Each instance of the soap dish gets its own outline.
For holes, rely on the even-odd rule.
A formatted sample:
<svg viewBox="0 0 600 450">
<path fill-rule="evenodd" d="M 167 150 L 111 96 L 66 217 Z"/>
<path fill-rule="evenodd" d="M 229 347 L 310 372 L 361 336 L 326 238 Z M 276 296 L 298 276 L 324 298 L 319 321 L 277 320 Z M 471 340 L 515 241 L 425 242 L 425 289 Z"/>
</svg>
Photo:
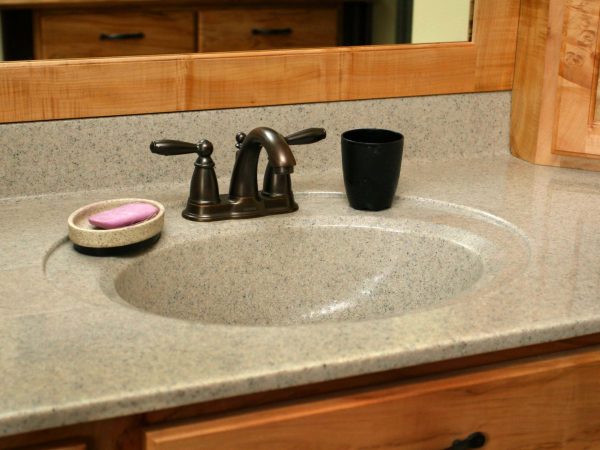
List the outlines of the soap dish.
<svg viewBox="0 0 600 450">
<path fill-rule="evenodd" d="M 158 240 L 164 224 L 164 206 L 160 203 L 152 200 L 144 199 L 127 198 L 103 201 L 87 205 L 73 212 L 68 218 L 69 238 L 73 243 L 76 250 L 86 254 L 101 255 L 118 254 L 136 250 L 152 244 Z M 107 230 L 95 228 L 88 220 L 92 215 L 130 203 L 141 203 L 152 204 L 158 208 L 158 213 L 150 219 L 125 227 Z"/>
</svg>

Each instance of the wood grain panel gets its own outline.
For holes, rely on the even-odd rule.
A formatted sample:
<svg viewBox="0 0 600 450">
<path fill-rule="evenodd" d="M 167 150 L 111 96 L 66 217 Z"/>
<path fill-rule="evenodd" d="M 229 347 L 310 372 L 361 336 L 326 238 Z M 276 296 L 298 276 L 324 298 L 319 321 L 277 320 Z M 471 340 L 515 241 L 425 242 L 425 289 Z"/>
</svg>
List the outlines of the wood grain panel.
<svg viewBox="0 0 600 450">
<path fill-rule="evenodd" d="M 592 100 L 583 97 L 593 93 L 588 87 L 588 94 L 582 94 L 581 86 L 562 78 L 566 75 L 582 83 L 589 83 L 589 74 L 583 77 L 574 70 L 575 65 L 561 63 L 568 55 L 562 51 L 567 46 L 578 45 L 572 36 L 568 45 L 565 40 L 567 31 L 565 25 L 569 23 L 568 5 L 567 0 L 523 0 L 521 8 L 511 114 L 511 151 L 514 155 L 531 162 L 539 164 L 600 171 L 600 161 L 593 159 L 595 155 L 587 154 L 588 158 L 581 158 L 581 153 L 571 146 L 567 153 L 556 146 L 559 139 L 563 148 L 565 144 L 564 139 L 570 134 L 581 143 L 581 137 L 589 129 Z M 579 2 L 585 11 L 594 4 L 598 5 L 598 0 L 587 0 Z M 562 110 L 568 104 L 577 106 L 573 109 Z M 568 60 L 572 62 L 576 59 L 576 54 L 568 56 Z M 574 126 L 579 127 L 579 131 L 569 129 Z M 562 124 L 560 132 L 558 128 L 559 120 Z M 593 22 L 599 22 L 596 17 Z"/>
<path fill-rule="evenodd" d="M 551 50 L 557 51 L 557 46 L 547 45 L 548 41 L 560 40 L 561 28 L 556 26 L 556 20 L 550 21 L 550 0 L 522 0 L 521 5 L 519 27 L 512 99 L 511 122 L 511 150 L 514 155 L 531 162 L 536 162 L 536 155 L 546 145 L 549 149 L 552 142 L 547 142 L 544 135 L 544 130 L 552 130 L 554 117 L 555 92 L 552 88 L 553 82 L 552 78 L 553 72 L 552 67 L 547 67 L 546 62 L 552 60 Z M 545 98 L 547 105 L 542 108 L 542 103 Z M 551 136 L 551 132 L 545 136 Z"/>
<path fill-rule="evenodd" d="M 150 112 L 182 110 L 186 108 L 189 74 L 187 58 L 169 58 L 149 57 L 138 60 L 134 65 L 131 60 L 109 59 L 88 60 L 85 64 L 75 61 L 6 63 L 5 67 L 0 67 L 0 91 L 12 93 L 3 97 L 4 101 L 0 105 L 0 121 L 37 120 L 51 118 L 62 118 L 113 115 L 117 110 L 121 114 L 135 114 L 141 111 Z"/>
<path fill-rule="evenodd" d="M 470 43 L 452 44 L 385 46 L 378 46 L 373 49 L 359 47 L 342 52 L 341 88 L 340 99 L 345 100 L 440 94 L 451 92 L 473 92 L 476 81 L 475 74 L 476 46 Z"/>
<path fill-rule="evenodd" d="M 598 64 L 597 50 L 599 38 L 600 16 L 600 0 L 566 0 L 563 38 L 560 57 L 558 85 L 557 129 L 554 153 L 573 153 L 583 157 L 591 157 L 600 158 L 600 124 L 594 124 L 594 110 L 597 87 L 596 71 Z"/>
<path fill-rule="evenodd" d="M 195 51 L 195 14 L 191 11 L 127 11 L 117 10 L 109 12 L 96 11 L 92 12 L 59 13 L 45 12 L 37 12 L 35 20 L 36 24 L 35 36 L 36 48 L 36 59 L 75 58 L 112 56 L 146 55 L 176 53 L 189 53 Z M 101 40 L 100 35 L 121 34 L 124 33 L 142 33 L 144 38 L 120 40 Z"/>
<path fill-rule="evenodd" d="M 477 430 L 488 435 L 490 449 L 569 449 L 596 448 L 600 435 L 600 348 L 589 352 L 544 360 L 405 384 L 317 401 L 267 409 L 187 424 L 160 428 L 146 432 L 145 441 L 147 450 L 219 449 L 224 450 L 255 448 L 280 450 L 304 448 L 319 449 L 353 449 L 368 448 L 413 450 L 447 448 L 456 439 L 463 438 Z"/>
<path fill-rule="evenodd" d="M 113 115 L 214 108 L 337 100 L 336 84 L 339 66 L 336 53 L 323 55 L 318 51 L 308 51 L 298 54 L 265 54 L 252 58 L 247 55 L 218 56 L 198 55 L 183 57 L 142 57 L 135 60 L 115 58 L 90 60 L 85 63 L 75 61 L 56 63 L 51 62 L 6 64 L 0 78 L 0 91 L 10 91 L 13 95 L 7 96 L 8 101 L 0 104 L 0 120 L 5 121 Z"/>
<path fill-rule="evenodd" d="M 496 1 L 486 2 L 482 0 L 475 2 L 473 41 L 477 47 L 475 72 L 476 80 L 475 91 L 486 91 L 495 90 L 497 86 L 507 86 L 507 90 L 512 88 L 515 58 L 518 24 L 518 20 L 520 9 L 520 1 Z"/>
<path fill-rule="evenodd" d="M 212 52 L 279 49 L 290 48 L 329 47 L 337 45 L 338 29 L 338 7 L 289 8 L 279 7 L 263 8 L 249 8 L 209 9 L 198 11 L 198 21 L 199 51 Z M 277 34 L 254 34 L 253 30 L 267 30 L 289 30 L 289 33 Z"/>
<path fill-rule="evenodd" d="M 509 50 L 510 45 L 502 45 L 507 57 L 496 62 L 490 55 L 498 51 L 492 49 L 486 57 L 486 45 L 515 39 L 507 22 L 517 21 L 518 0 L 479 0 L 476 17 L 487 17 L 496 10 L 499 21 L 487 20 L 477 26 L 475 42 L 407 46 L 355 47 L 320 49 L 244 52 L 121 58 L 2 63 L 0 69 L 0 122 L 9 122 L 162 112 L 376 98 L 511 89 L 514 52 Z M 496 3 L 508 3 L 507 8 L 499 8 Z"/>
<path fill-rule="evenodd" d="M 325 50 L 310 50 L 303 52 L 279 52 L 251 55 L 241 54 L 211 58 L 192 58 L 189 63 L 189 86 L 187 98 L 188 104 L 186 109 L 204 109 L 255 106 L 267 104 L 287 104 L 305 102 L 330 101 L 338 100 L 339 53 Z"/>
</svg>

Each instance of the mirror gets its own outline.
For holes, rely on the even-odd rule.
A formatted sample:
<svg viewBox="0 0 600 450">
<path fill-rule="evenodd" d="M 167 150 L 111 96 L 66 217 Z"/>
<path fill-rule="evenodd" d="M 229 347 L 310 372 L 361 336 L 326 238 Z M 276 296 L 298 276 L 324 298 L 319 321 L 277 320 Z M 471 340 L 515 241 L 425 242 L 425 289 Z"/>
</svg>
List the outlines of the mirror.
<svg viewBox="0 0 600 450">
<path fill-rule="evenodd" d="M 125 1 L 123 6 L 98 7 L 68 6 L 74 2 L 54 0 L 52 6 L 36 7 L 38 0 L 5 0 L 0 11 L 0 60 L 9 61 L 168 54 L 177 54 L 345 46 L 423 43 L 462 42 L 471 41 L 474 0 L 330 0 L 319 2 L 312 0 L 297 0 L 290 2 L 252 0 L 222 7 L 201 0 L 162 7 L 151 4 L 132 6 Z"/>
<path fill-rule="evenodd" d="M 10 61 L 0 64 L 0 123 L 110 116 L 246 107 L 281 105 L 456 93 L 481 92 L 512 89 L 520 0 L 477 0 L 474 4 L 472 38 L 470 42 L 356 46 L 217 53 L 209 52 L 144 56 L 66 59 L 34 61 Z M 1 5 L 38 2 L 50 8 L 58 2 L 79 2 L 84 0 L 0 0 Z M 286 5 L 310 2 L 325 6 L 336 0 L 286 0 Z M 257 0 L 221 0 L 226 4 L 239 6 L 249 4 Z M 164 0 L 144 0 L 143 4 L 159 4 Z M 112 5 L 137 0 L 110 0 Z M 215 2 L 215 0 L 177 0 L 191 2 Z M 86 0 L 88 5 L 107 0 Z"/>
</svg>

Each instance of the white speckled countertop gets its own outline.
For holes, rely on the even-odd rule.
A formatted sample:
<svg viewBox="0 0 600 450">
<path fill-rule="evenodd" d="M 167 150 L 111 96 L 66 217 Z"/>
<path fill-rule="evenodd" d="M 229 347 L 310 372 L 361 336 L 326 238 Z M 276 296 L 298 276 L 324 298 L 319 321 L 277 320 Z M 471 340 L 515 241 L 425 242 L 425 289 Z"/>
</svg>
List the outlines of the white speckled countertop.
<svg viewBox="0 0 600 450">
<path fill-rule="evenodd" d="M 385 370 L 600 332 L 600 173 L 534 166 L 507 155 L 487 158 L 404 162 L 398 194 L 404 197 L 420 197 L 459 204 L 495 215 L 519 230 L 528 250 L 518 274 L 498 287 L 470 301 L 382 320 L 284 327 L 253 327 L 212 325 L 159 317 L 111 302 L 62 290 L 48 278 L 43 266 L 47 254 L 66 237 L 66 217 L 82 204 L 114 197 L 139 196 L 156 199 L 168 205 L 164 240 L 169 239 L 169 224 L 180 224 L 179 208 L 187 196 L 187 185 L 144 185 L 134 188 L 50 195 L 1 200 L 0 231 L 0 435 L 4 435 L 110 417 Z M 316 182 L 303 180 L 300 174 L 294 175 L 295 191 L 341 191 L 340 173 L 327 172 Z M 315 213 L 309 196 L 298 195 L 299 219 Z M 376 213 L 358 213 L 342 205 L 343 197 L 330 196 L 348 217 L 378 217 Z M 253 221 L 259 229 L 263 220 L 278 221 L 282 216 Z"/>
</svg>

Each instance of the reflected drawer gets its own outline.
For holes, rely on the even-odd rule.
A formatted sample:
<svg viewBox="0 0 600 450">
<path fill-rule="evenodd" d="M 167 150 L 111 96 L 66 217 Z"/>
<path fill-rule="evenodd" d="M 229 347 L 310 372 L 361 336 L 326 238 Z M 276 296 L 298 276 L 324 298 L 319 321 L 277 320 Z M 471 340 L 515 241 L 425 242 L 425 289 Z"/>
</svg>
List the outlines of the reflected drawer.
<svg viewBox="0 0 600 450">
<path fill-rule="evenodd" d="M 253 50 L 311 47 L 324 47 L 337 45 L 338 37 L 338 9 L 334 7 L 318 8 L 237 8 L 199 11 L 198 16 L 198 45 L 199 51 L 207 52 Z"/>
<path fill-rule="evenodd" d="M 143 12 L 123 11 L 101 12 L 51 12 L 41 11 L 36 14 L 35 25 L 35 51 L 37 59 L 140 55 L 195 52 L 195 15 L 193 11 Z"/>
</svg>

